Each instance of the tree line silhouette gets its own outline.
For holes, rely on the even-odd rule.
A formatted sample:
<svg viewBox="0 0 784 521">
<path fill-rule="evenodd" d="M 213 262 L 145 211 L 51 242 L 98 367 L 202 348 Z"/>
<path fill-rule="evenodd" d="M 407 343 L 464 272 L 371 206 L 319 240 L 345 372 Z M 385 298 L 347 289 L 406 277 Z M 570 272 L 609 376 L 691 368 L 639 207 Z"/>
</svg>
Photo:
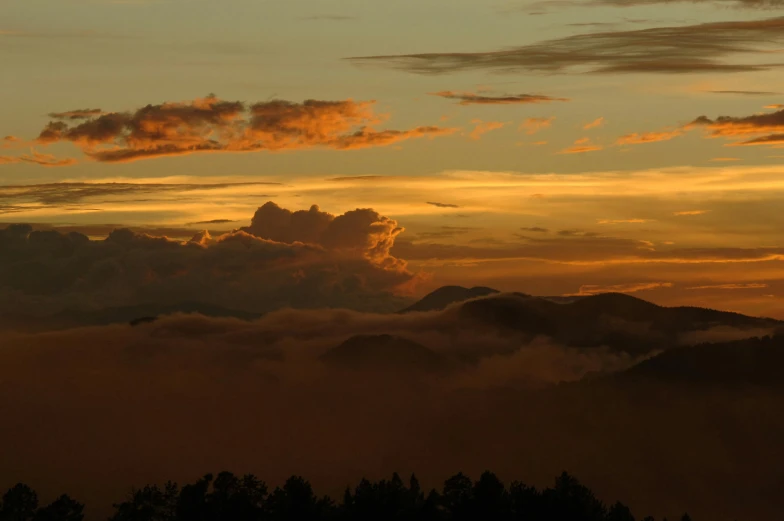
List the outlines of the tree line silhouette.
<svg viewBox="0 0 784 521">
<path fill-rule="evenodd" d="M 340 503 L 326 496 L 317 497 L 309 482 L 299 476 L 294 476 L 270 492 L 266 484 L 253 475 L 237 476 L 227 471 L 215 476 L 208 474 L 194 483 L 181 486 L 169 481 L 162 486 L 150 485 L 132 491 L 125 501 L 114 505 L 114 513 L 109 517 L 110 521 L 637 521 L 630 509 L 620 502 L 608 506 L 594 496 L 592 491 L 566 472 L 557 477 L 553 487 L 540 490 L 516 481 L 507 487 L 492 472 L 484 472 L 476 482 L 460 472 L 445 481 L 441 490 L 424 491 L 415 475 L 410 476 L 407 486 L 396 472 L 389 480 L 374 482 L 364 479 L 354 488 L 347 488 Z M 83 521 L 85 506 L 64 494 L 46 506 L 39 506 L 36 491 L 20 482 L 3 495 L 0 505 L 0 521 Z M 687 513 L 679 521 L 692 521 Z M 649 515 L 640 521 L 655 521 Z"/>
</svg>

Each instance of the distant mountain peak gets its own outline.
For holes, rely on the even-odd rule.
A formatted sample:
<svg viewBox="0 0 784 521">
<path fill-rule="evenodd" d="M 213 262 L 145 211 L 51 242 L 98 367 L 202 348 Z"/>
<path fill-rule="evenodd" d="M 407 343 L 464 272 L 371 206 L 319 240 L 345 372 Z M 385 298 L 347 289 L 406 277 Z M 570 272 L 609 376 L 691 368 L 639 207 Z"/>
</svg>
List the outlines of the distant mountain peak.
<svg viewBox="0 0 784 521">
<path fill-rule="evenodd" d="M 423 311 L 433 311 L 442 310 L 452 304 L 472 299 L 500 293 L 500 291 L 492 288 L 479 286 L 470 288 L 459 286 L 443 286 L 433 291 L 412 305 L 400 311 L 400 313 L 405 313 Z"/>
</svg>

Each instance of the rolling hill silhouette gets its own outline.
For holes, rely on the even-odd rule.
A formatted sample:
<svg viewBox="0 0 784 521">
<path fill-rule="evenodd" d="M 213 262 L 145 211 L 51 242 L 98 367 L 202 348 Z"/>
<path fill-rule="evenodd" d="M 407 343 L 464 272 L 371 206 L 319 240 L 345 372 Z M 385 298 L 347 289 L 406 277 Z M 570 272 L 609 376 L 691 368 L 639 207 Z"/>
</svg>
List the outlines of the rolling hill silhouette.
<svg viewBox="0 0 784 521">
<path fill-rule="evenodd" d="M 418 343 L 402 337 L 388 334 L 379 335 L 358 335 L 350 338 L 338 346 L 329 350 L 321 356 L 320 360 L 330 365 L 351 369 L 360 370 L 375 369 L 409 371 L 437 371 L 445 368 L 447 362 L 445 358 L 432 350 Z"/>
<path fill-rule="evenodd" d="M 646 352 L 676 346 L 686 334 L 718 327 L 742 329 L 774 328 L 782 323 L 773 319 L 750 317 L 736 313 L 691 307 L 663 307 L 625 294 L 609 293 L 590 296 L 564 303 L 556 303 L 549 299 L 517 294 L 496 294 L 463 302 L 456 305 L 459 327 L 493 329 L 503 333 L 530 336 L 545 335 L 564 345 L 575 347 L 591 347 L 604 346 L 630 352 Z"/>
<path fill-rule="evenodd" d="M 776 335 L 722 343 L 701 344 L 696 346 L 680 347 L 665 351 L 609 378 L 621 382 L 633 380 L 653 380 L 671 383 L 681 383 L 696 386 L 702 385 L 775 387 L 784 388 L 784 381 L 781 377 L 781 372 L 784 365 L 784 336 Z"/>
<path fill-rule="evenodd" d="M 452 304 L 465 301 L 471 299 L 499 293 L 501 291 L 486 287 L 477 287 L 467 288 L 460 286 L 443 286 L 430 293 L 412 305 L 400 311 L 400 313 L 405 313 L 421 311 L 431 311 L 442 310 Z"/>
</svg>

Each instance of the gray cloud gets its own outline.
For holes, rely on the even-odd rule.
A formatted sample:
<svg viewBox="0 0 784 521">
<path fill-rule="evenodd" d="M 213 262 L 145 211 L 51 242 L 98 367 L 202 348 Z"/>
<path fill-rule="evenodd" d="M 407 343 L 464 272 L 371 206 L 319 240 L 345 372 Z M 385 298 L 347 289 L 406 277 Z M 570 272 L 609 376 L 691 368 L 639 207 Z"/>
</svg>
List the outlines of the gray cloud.
<svg viewBox="0 0 784 521">
<path fill-rule="evenodd" d="M 628 31 L 590 33 L 556 39 L 509 49 L 483 52 L 441 53 L 355 57 L 347 58 L 357 64 L 379 64 L 415 73 L 434 74 L 473 70 L 489 70 L 503 72 L 533 71 L 548 72 L 568 72 L 574 68 L 586 69 L 596 73 L 659 73 L 736 72 L 765 70 L 775 66 L 770 63 L 749 63 L 729 59 L 733 57 L 767 56 L 762 51 L 773 49 L 784 41 L 784 17 L 763 20 L 707 23 L 687 26 L 665 27 Z"/>
<path fill-rule="evenodd" d="M 186 224 L 190 225 L 194 225 L 215 224 L 224 224 L 237 222 L 237 221 L 229 219 L 212 219 L 212 220 L 192 222 Z"/>
<path fill-rule="evenodd" d="M 405 293 L 418 277 L 406 269 L 406 262 L 389 254 L 396 237 L 403 230 L 396 222 L 368 209 L 351 211 L 337 217 L 312 207 L 310 211 L 291 212 L 268 202 L 256 213 L 249 227 L 213 238 L 207 233 L 200 233 L 187 243 L 124 229 L 114 229 L 105 240 L 90 240 L 83 234 L 52 229 L 34 231 L 28 225 L 11 225 L 0 231 L 0 313 L 7 320 L 14 315 L 49 316 L 68 311 L 88 313 L 112 307 L 146 305 L 170 306 L 182 302 L 195 302 L 258 313 L 282 307 L 340 307 L 386 310 L 395 310 L 407 300 L 397 295 Z"/>
<path fill-rule="evenodd" d="M 521 104 L 531 104 L 544 103 L 556 101 L 570 101 L 567 99 L 535 94 L 503 95 L 487 95 L 465 92 L 442 91 L 431 94 L 444 98 L 458 101 L 460 105 L 498 105 Z"/>
<path fill-rule="evenodd" d="M 460 206 L 455 204 L 446 203 L 438 202 L 427 202 L 426 204 L 441 208 L 460 208 Z"/>
</svg>

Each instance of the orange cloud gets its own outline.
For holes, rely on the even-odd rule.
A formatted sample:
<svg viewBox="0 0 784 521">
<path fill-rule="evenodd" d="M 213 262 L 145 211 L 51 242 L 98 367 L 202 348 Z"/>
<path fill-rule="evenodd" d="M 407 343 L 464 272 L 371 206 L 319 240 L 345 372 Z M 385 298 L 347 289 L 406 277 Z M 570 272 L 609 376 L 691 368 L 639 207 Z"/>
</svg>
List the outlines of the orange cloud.
<svg viewBox="0 0 784 521">
<path fill-rule="evenodd" d="M 597 128 L 603 125 L 605 121 L 603 117 L 599 117 L 593 121 L 586 124 L 581 127 L 585 130 L 594 129 L 592 128 Z"/>
<path fill-rule="evenodd" d="M 577 293 L 566 295 L 564 296 L 587 296 L 605 293 L 631 293 L 648 290 L 663 288 L 672 288 L 674 285 L 668 282 L 643 282 L 641 283 L 635 283 L 611 285 L 606 286 L 594 285 L 582 285 Z"/>
<path fill-rule="evenodd" d="M 467 92 L 442 91 L 430 94 L 448 99 L 458 100 L 460 105 L 487 104 L 520 104 L 543 103 L 557 101 L 569 101 L 565 98 L 559 98 L 542 95 L 532 94 L 509 95 L 497 96 L 490 96 Z"/>
<path fill-rule="evenodd" d="M 60 159 L 50 154 L 43 154 L 36 151 L 32 150 L 30 154 L 26 154 L 21 156 L 0 156 L 0 165 L 17 164 L 24 164 L 22 163 L 34 164 L 47 167 L 54 167 L 71 166 L 78 162 L 72 158 L 64 158 Z"/>
<path fill-rule="evenodd" d="M 650 219 L 629 219 L 613 220 L 604 219 L 596 221 L 599 224 L 623 224 L 627 223 L 632 224 L 637 224 L 650 222 Z"/>
<path fill-rule="evenodd" d="M 717 158 L 713 158 L 709 161 L 716 162 L 729 162 L 738 161 L 742 160 L 740 158 L 730 157 L 715 157 Z"/>
<path fill-rule="evenodd" d="M 731 283 L 729 284 L 708 285 L 689 287 L 685 289 L 692 290 L 719 289 L 725 290 L 744 289 L 760 289 L 767 288 L 769 284 L 761 283 Z"/>
<path fill-rule="evenodd" d="M 525 130 L 528 135 L 532 135 L 542 130 L 550 127 L 555 119 L 555 117 L 551 117 L 547 118 L 542 117 L 540 118 L 528 118 L 522 122 L 519 128 L 520 132 L 521 131 Z"/>
<path fill-rule="evenodd" d="M 469 135 L 470 138 L 474 140 L 479 140 L 481 136 L 487 133 L 504 127 L 506 123 L 493 121 L 488 122 L 484 122 L 480 120 L 471 120 L 476 125 L 473 131 Z"/>
<path fill-rule="evenodd" d="M 721 116 L 713 120 L 705 116 L 701 116 L 689 124 L 686 128 L 704 127 L 710 137 L 734 138 L 755 135 L 761 136 L 739 143 L 735 143 L 731 146 L 766 145 L 779 145 L 784 144 L 784 109 L 771 113 L 762 113 L 744 117 Z"/>
<path fill-rule="evenodd" d="M 650 143 L 670 140 L 682 135 L 683 131 L 679 129 L 670 131 L 650 132 L 628 134 L 617 139 L 615 143 L 617 145 L 630 145 Z"/>
<path fill-rule="evenodd" d="M 733 143 L 725 146 L 758 146 L 762 145 L 773 146 L 784 145 L 784 133 L 780 133 L 778 134 L 773 134 L 756 138 L 749 140 L 741 142 Z"/>
<path fill-rule="evenodd" d="M 72 141 L 90 158 L 103 162 L 125 162 L 154 157 L 171 156 L 203 152 L 243 152 L 288 150 L 318 147 L 346 150 L 394 144 L 407 139 L 451 134 L 457 129 L 423 126 L 408 130 L 376 130 L 372 127 L 386 120 L 372 111 L 373 101 L 329 101 L 309 100 L 299 103 L 278 100 L 258 103 L 246 107 L 244 103 L 223 101 L 213 95 L 188 102 L 149 105 L 132 113 L 104 113 L 97 109 L 74 111 L 56 114 L 70 119 L 50 122 L 38 137 L 38 142 L 45 144 L 61 141 Z"/>
<path fill-rule="evenodd" d="M 687 211 L 682 211 L 676 212 L 672 215 L 679 216 L 688 216 L 701 215 L 705 214 L 709 212 L 708 210 L 691 210 Z"/>
<path fill-rule="evenodd" d="M 573 146 L 569 147 L 558 152 L 558 154 L 578 154 L 602 150 L 604 147 L 600 145 L 591 144 L 590 138 L 580 138 L 575 141 Z"/>
<path fill-rule="evenodd" d="M 767 105 L 763 108 L 776 110 L 783 109 L 784 109 L 784 104 L 770 104 L 772 105 Z"/>
</svg>

